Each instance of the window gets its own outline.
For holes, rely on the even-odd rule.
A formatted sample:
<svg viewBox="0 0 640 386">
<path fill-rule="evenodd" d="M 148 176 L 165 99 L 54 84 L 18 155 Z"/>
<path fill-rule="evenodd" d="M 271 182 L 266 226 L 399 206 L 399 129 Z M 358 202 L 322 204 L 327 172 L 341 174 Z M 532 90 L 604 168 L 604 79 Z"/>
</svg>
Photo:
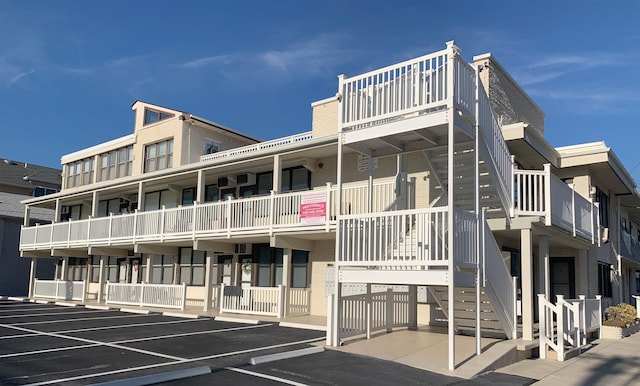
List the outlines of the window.
<svg viewBox="0 0 640 386">
<path fill-rule="evenodd" d="M 58 189 L 50 188 L 41 186 L 37 186 L 34 188 L 33 195 L 34 197 L 38 197 L 58 192 Z"/>
<path fill-rule="evenodd" d="M 74 281 L 82 281 L 86 279 L 87 269 L 86 260 L 81 258 L 69 257 L 68 262 L 67 276 L 67 280 Z"/>
<path fill-rule="evenodd" d="M 205 251 L 195 251 L 190 248 L 180 248 L 180 282 L 187 285 L 198 286 L 203 286 L 205 278 Z"/>
<path fill-rule="evenodd" d="M 144 123 L 145 125 L 153 123 L 174 117 L 174 114 L 158 111 L 150 109 L 145 109 Z"/>
<path fill-rule="evenodd" d="M 611 265 L 603 262 L 598 262 L 598 293 L 604 297 L 612 297 L 611 274 Z"/>
<path fill-rule="evenodd" d="M 600 224 L 602 227 L 609 228 L 609 213 L 608 209 L 609 203 L 608 197 L 600 188 L 596 187 L 596 191 L 595 200 L 599 205 L 599 210 Z"/>
<path fill-rule="evenodd" d="M 293 250 L 291 260 L 291 288 L 307 288 L 307 277 L 308 255 L 308 251 Z"/>
<path fill-rule="evenodd" d="M 168 140 L 148 145 L 145 148 L 145 172 L 151 172 L 172 167 L 173 149 L 173 138 Z"/>
<path fill-rule="evenodd" d="M 91 259 L 91 282 L 94 283 L 99 283 L 100 269 L 100 256 L 92 256 Z"/>
<path fill-rule="evenodd" d="M 173 271 L 174 267 L 173 262 L 173 256 L 165 255 L 151 255 L 152 264 L 151 272 L 150 283 L 155 284 L 173 284 Z"/>
<path fill-rule="evenodd" d="M 283 284 L 283 275 L 284 267 L 283 262 L 284 250 L 281 248 L 272 248 L 265 244 L 256 246 L 257 268 L 257 272 L 256 285 L 262 287 L 274 287 Z M 308 252 L 299 250 L 292 250 L 290 272 L 290 284 L 292 288 L 307 288 L 307 281 Z"/>
<path fill-rule="evenodd" d="M 284 192 L 300 190 L 307 190 L 311 188 L 311 172 L 307 169 L 301 166 L 288 168 L 282 170 L 281 179 L 281 192 Z M 262 195 L 269 194 L 272 189 L 273 191 L 273 172 L 268 172 L 260 173 L 256 175 L 257 194 Z"/>
<path fill-rule="evenodd" d="M 640 292 L 640 270 L 637 270 L 635 273 L 636 291 L 636 292 Z"/>
<path fill-rule="evenodd" d="M 206 138 L 203 146 L 203 150 L 202 154 L 204 155 L 216 153 L 220 151 L 220 144 L 217 142 Z"/>
<path fill-rule="evenodd" d="M 213 185 L 206 185 L 205 188 L 205 196 L 204 201 L 207 202 L 215 202 L 219 200 L 219 190 L 216 184 L 211 184 Z"/>
<path fill-rule="evenodd" d="M 178 198 L 176 192 L 172 190 L 165 189 L 160 191 L 145 193 L 144 206 L 144 211 L 159 210 L 164 206 L 166 208 L 173 208 L 177 206 L 177 200 Z"/>
<path fill-rule="evenodd" d="M 118 273 L 119 269 L 118 258 L 116 257 L 111 256 L 106 259 L 105 268 L 106 280 L 111 282 L 115 282 L 117 283 L 119 278 Z"/>
<path fill-rule="evenodd" d="M 93 158 L 88 158 L 67 164 L 66 165 L 66 187 L 69 188 L 93 183 L 94 163 Z"/>
<path fill-rule="evenodd" d="M 196 189 L 194 188 L 187 188 L 182 190 L 182 205 L 189 205 L 193 204 L 196 199 Z"/>
<path fill-rule="evenodd" d="M 132 175 L 133 153 L 133 145 L 132 145 L 104 153 L 99 156 L 100 169 L 98 175 L 98 181 L 104 181 L 111 180 L 116 178 L 120 178 Z"/>
</svg>

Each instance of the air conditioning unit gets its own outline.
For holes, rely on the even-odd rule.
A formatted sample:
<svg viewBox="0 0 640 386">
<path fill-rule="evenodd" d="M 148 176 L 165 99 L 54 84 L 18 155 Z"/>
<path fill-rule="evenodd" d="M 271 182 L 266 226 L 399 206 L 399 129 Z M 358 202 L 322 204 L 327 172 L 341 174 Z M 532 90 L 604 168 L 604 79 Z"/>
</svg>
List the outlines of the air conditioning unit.
<svg viewBox="0 0 640 386">
<path fill-rule="evenodd" d="M 234 180 L 236 179 L 228 176 L 226 177 L 222 177 L 218 178 L 217 184 L 219 188 L 231 187 L 235 186 L 236 181 Z"/>
<path fill-rule="evenodd" d="M 609 241 L 609 228 L 603 227 L 604 228 L 600 228 L 600 239 L 602 243 L 608 243 Z"/>
<path fill-rule="evenodd" d="M 255 185 L 256 181 L 256 177 L 255 173 L 243 173 L 245 174 L 240 174 L 236 175 L 236 181 L 239 187 L 240 186 L 246 186 Z"/>
<path fill-rule="evenodd" d="M 235 244 L 235 253 L 238 254 L 242 255 L 251 254 L 252 252 L 252 244 L 244 243 L 240 243 L 242 244 Z"/>
</svg>

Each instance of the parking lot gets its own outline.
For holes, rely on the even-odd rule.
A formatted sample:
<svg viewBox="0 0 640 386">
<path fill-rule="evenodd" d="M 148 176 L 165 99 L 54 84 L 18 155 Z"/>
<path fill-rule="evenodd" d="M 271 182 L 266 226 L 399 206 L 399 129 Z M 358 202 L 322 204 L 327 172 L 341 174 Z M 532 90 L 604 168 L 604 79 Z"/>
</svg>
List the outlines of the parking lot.
<svg viewBox="0 0 640 386">
<path fill-rule="evenodd" d="M 279 326 L 277 323 L 257 323 L 232 322 L 207 318 L 190 318 L 150 313 L 137 313 L 142 310 L 123 310 L 9 300 L 0 300 L 0 385 L 90 384 L 103 383 L 114 385 L 125 385 L 159 383 L 177 385 L 195 385 L 199 384 L 236 385 L 244 384 L 261 385 L 285 384 L 296 385 L 357 385 L 422 384 L 427 385 L 481 384 L 483 379 L 468 380 L 430 372 L 388 361 L 331 350 L 323 350 L 324 332 Z"/>
</svg>

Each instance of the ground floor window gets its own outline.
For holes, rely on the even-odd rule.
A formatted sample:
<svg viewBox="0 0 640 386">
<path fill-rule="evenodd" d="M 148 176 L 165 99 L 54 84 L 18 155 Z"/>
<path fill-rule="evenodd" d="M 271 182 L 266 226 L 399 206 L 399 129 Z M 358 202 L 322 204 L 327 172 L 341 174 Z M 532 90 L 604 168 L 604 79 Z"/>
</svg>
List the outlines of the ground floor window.
<svg viewBox="0 0 640 386">
<path fill-rule="evenodd" d="M 205 281 L 205 251 L 195 251 L 191 248 L 180 248 L 180 278 L 179 282 L 192 286 L 203 286 Z"/>
<path fill-rule="evenodd" d="M 91 258 L 91 278 L 90 282 L 95 283 L 99 283 L 100 263 L 101 256 L 94 256 L 92 257 Z"/>
<path fill-rule="evenodd" d="M 637 270 L 635 273 L 636 291 L 636 292 L 640 292 L 640 270 Z"/>
<path fill-rule="evenodd" d="M 105 275 L 107 281 L 117 283 L 119 278 L 119 261 L 121 258 L 110 256 L 105 259 Z"/>
<path fill-rule="evenodd" d="M 607 263 L 598 262 L 598 293 L 604 297 L 612 297 L 611 272 L 611 265 Z"/>
<path fill-rule="evenodd" d="M 283 262 L 284 250 L 281 248 L 272 248 L 266 245 L 258 245 L 255 249 L 255 253 L 257 269 L 256 285 L 262 287 L 273 287 L 283 284 L 283 276 L 284 266 Z M 299 250 L 292 250 L 290 270 L 290 285 L 294 288 L 307 288 L 307 281 L 308 252 Z"/>
<path fill-rule="evenodd" d="M 68 261 L 67 274 L 67 280 L 76 281 L 82 281 L 86 279 L 87 272 L 86 259 L 81 258 L 69 257 Z"/>
<path fill-rule="evenodd" d="M 155 284 L 173 284 L 173 271 L 174 269 L 173 256 L 167 255 L 151 255 L 151 272 L 150 283 Z"/>
</svg>

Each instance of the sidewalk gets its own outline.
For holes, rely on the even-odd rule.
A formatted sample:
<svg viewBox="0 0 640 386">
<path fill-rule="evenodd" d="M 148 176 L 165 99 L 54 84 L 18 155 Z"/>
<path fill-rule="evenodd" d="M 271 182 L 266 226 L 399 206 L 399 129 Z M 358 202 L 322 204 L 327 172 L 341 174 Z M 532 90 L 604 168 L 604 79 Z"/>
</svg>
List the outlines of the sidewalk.
<svg viewBox="0 0 640 386">
<path fill-rule="evenodd" d="M 563 362 L 548 360 L 534 359 L 524 360 L 496 371 L 496 373 L 515 375 L 540 380 L 534 385 L 560 385 L 564 386 L 581 385 L 614 385 L 618 386 L 627 385 L 640 385 L 640 332 L 620 340 L 595 340 L 587 350 L 580 355 L 567 361 Z"/>
</svg>

